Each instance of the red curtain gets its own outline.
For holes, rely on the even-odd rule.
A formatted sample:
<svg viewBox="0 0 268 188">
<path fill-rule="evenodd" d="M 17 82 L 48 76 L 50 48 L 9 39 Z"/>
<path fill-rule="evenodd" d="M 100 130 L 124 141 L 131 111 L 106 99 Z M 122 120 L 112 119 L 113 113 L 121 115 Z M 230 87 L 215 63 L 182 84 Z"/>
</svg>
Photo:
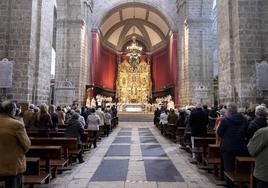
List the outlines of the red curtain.
<svg viewBox="0 0 268 188">
<path fill-rule="evenodd" d="M 178 74 L 177 67 L 178 62 L 177 45 L 177 37 L 178 37 L 177 33 L 173 33 L 170 38 L 169 43 L 167 47 L 159 51 L 154 53 L 152 56 L 152 70 L 153 90 L 155 91 L 164 90 L 166 87 L 171 85 L 174 86 L 174 94 L 173 98 L 176 104 L 178 104 L 178 77 L 177 72 Z"/>
<path fill-rule="evenodd" d="M 169 67 L 168 56 L 168 50 L 166 49 L 164 49 L 160 51 L 153 54 L 152 57 L 152 72 L 153 90 L 156 91 L 161 90 L 166 88 L 170 83 Z"/>
<path fill-rule="evenodd" d="M 98 33 L 94 32 L 92 32 L 92 54 L 91 75 L 91 84 L 99 85 L 106 89 L 110 89 L 115 90 L 116 74 L 116 70 L 117 66 L 116 61 L 116 54 L 109 50 L 103 47 L 101 44 Z"/>
</svg>

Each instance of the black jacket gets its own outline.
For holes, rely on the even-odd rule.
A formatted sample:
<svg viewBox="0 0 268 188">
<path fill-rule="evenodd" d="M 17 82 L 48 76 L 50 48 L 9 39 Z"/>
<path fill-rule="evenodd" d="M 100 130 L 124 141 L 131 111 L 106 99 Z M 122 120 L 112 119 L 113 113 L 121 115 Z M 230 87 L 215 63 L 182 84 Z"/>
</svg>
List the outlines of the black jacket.
<svg viewBox="0 0 268 188">
<path fill-rule="evenodd" d="M 267 126 L 267 119 L 264 117 L 255 117 L 255 119 L 251 121 L 248 127 L 247 134 L 247 136 L 248 140 L 253 137 L 254 133 L 259 129 Z"/>
<path fill-rule="evenodd" d="M 191 135 L 195 137 L 204 136 L 208 135 L 207 134 L 208 115 L 208 114 L 201 109 L 203 108 L 198 108 L 194 110 L 193 111 L 190 116 L 189 124 L 191 128 Z"/>
<path fill-rule="evenodd" d="M 236 113 L 236 114 L 231 115 L 224 118 L 221 123 L 218 129 L 217 130 L 218 135 L 221 137 L 221 147 L 220 147 L 222 151 L 233 152 L 242 152 L 247 151 L 247 146 L 246 148 L 247 143 L 246 139 L 247 125 L 247 121 L 240 113 Z"/>
</svg>

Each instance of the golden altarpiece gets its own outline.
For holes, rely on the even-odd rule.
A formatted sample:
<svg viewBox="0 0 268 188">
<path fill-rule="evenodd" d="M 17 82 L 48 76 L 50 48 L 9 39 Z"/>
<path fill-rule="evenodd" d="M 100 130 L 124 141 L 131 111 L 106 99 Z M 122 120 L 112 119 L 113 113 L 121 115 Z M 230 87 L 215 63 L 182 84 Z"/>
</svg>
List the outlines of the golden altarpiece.
<svg viewBox="0 0 268 188">
<path fill-rule="evenodd" d="M 133 68 L 126 59 L 122 62 L 118 64 L 118 72 L 116 84 L 116 93 L 118 100 L 118 102 L 123 103 L 138 103 L 143 104 L 147 103 L 152 94 L 152 90 L 151 71 L 150 64 L 141 59 L 141 60 L 136 66 L 134 71 Z"/>
</svg>

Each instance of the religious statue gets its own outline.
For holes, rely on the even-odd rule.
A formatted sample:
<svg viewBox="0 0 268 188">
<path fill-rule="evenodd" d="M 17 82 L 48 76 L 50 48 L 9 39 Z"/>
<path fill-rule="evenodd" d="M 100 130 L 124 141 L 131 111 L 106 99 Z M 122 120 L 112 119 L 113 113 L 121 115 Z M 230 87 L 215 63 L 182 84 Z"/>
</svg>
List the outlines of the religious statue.
<svg viewBox="0 0 268 188">
<path fill-rule="evenodd" d="M 136 72 L 137 68 L 137 64 L 138 66 L 140 59 L 139 61 L 139 57 L 138 54 L 134 53 L 131 53 L 131 54 L 128 61 L 129 62 L 131 66 L 131 70 L 132 72 Z"/>
<path fill-rule="evenodd" d="M 136 37 L 134 35 L 132 38 L 132 42 L 130 46 L 127 47 L 128 54 L 127 54 L 129 57 L 128 61 L 131 66 L 131 68 L 130 68 L 132 72 L 136 72 L 137 68 L 137 66 L 140 62 L 140 58 L 142 50 L 142 47 L 138 46 L 136 41 Z"/>
</svg>

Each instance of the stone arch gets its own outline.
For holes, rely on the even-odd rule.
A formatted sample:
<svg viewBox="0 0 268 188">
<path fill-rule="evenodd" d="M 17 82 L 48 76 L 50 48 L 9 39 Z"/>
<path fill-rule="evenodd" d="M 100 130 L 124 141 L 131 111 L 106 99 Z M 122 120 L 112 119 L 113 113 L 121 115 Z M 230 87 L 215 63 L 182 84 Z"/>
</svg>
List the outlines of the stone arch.
<svg viewBox="0 0 268 188">
<path fill-rule="evenodd" d="M 141 5 L 144 6 L 149 7 L 159 13 L 166 21 L 169 25 L 172 31 L 178 31 L 177 27 L 178 19 L 177 13 L 176 0 L 170 0 L 169 4 L 165 1 L 161 0 L 135 0 L 135 4 Z M 93 30 L 94 29 L 98 29 L 106 18 L 110 15 L 109 14 L 120 7 L 134 3 L 127 0 L 114 0 L 112 1 L 108 0 L 104 0 L 100 1 L 96 0 L 94 2 L 92 25 Z M 96 12 L 95 9 L 99 9 Z"/>
</svg>

